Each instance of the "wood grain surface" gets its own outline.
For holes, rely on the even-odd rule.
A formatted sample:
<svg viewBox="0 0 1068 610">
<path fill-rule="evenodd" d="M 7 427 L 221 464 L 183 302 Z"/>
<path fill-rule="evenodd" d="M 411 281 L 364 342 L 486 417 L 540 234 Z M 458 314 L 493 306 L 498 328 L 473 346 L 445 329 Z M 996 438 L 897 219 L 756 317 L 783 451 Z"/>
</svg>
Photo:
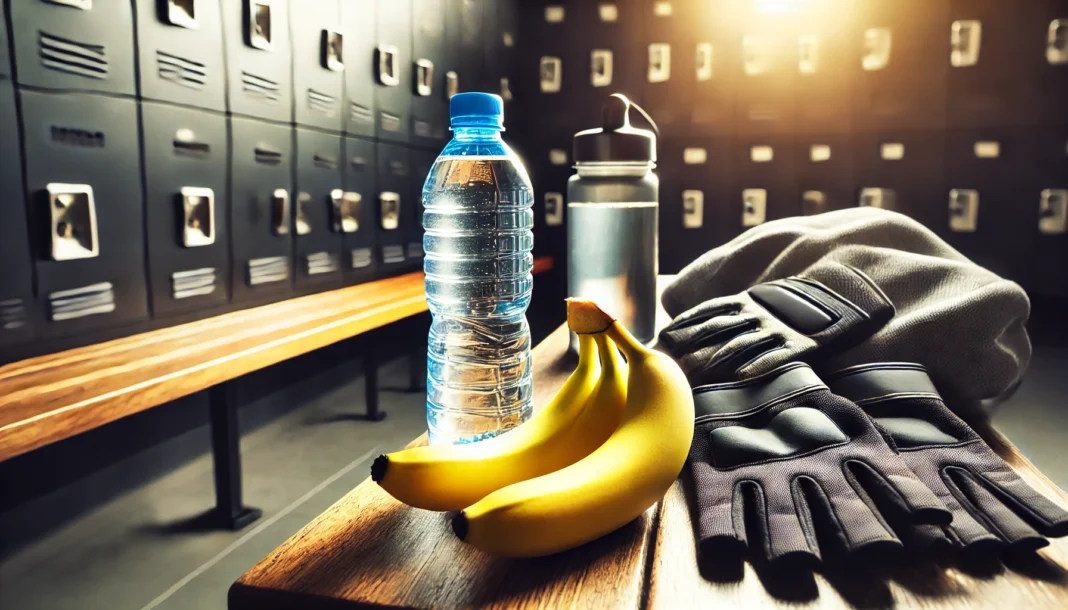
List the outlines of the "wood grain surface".
<svg viewBox="0 0 1068 610">
<path fill-rule="evenodd" d="M 699 567 L 684 476 L 658 505 L 617 533 L 570 552 L 536 560 L 506 560 L 485 555 L 455 540 L 449 528 L 448 515 L 411 509 L 393 500 L 369 479 L 260 562 L 230 587 L 230 610 L 298 608 L 310 610 L 365 608 L 653 608 L 660 610 L 695 608 L 983 608 L 1013 610 L 1068 607 L 1068 540 L 1058 540 L 1040 553 L 1011 559 L 1008 567 L 995 558 L 973 557 L 965 564 L 945 564 L 890 557 L 874 557 L 842 566 L 828 566 L 821 574 L 771 573 L 739 561 L 725 561 L 723 565 Z M 576 363 L 565 355 L 568 334 L 562 326 L 535 349 L 535 401 L 544 405 Z M 1054 486 L 1005 439 L 984 424 L 972 424 L 1033 487 L 1068 505 L 1068 496 Z M 425 443 L 424 435 L 411 444 Z"/>
<path fill-rule="evenodd" d="M 94 345 L 30 359 L 0 367 L 0 461 L 285 360 L 428 310 L 420 272 L 294 299 Z M 553 269 L 552 258 L 535 259 L 535 274 Z"/>
<path fill-rule="evenodd" d="M 302 609 L 383 607 L 396 608 L 513 608 L 524 607 L 569 608 L 574 607 L 639 608 L 655 508 L 617 532 L 578 549 L 547 558 L 519 560 L 496 558 L 458 541 L 448 524 L 451 514 L 430 512 L 408 507 L 389 497 L 377 484 L 368 479 L 244 575 L 229 590 L 230 609 L 298 608 Z M 544 405 L 572 371 L 577 360 L 565 354 L 568 337 L 562 326 L 534 350 L 535 403 Z"/>
</svg>

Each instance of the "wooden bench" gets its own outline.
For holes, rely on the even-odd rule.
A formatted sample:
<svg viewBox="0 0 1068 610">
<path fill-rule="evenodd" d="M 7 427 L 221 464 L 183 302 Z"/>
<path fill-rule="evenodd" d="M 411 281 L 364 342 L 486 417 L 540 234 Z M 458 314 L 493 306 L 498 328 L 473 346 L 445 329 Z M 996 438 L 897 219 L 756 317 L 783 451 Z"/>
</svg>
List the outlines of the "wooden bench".
<svg viewBox="0 0 1068 610">
<path fill-rule="evenodd" d="M 219 522 L 231 528 L 240 528 L 259 516 L 259 510 L 244 507 L 241 500 L 240 461 L 234 380 L 246 374 L 427 311 L 422 272 L 404 275 L 290 300 L 72 350 L 24 360 L 0 367 L 0 462 L 7 459 L 199 391 L 208 390 Z M 378 406 L 376 358 L 365 358 L 368 420 L 382 419 Z M 534 274 L 553 269 L 552 257 L 535 259 Z"/>
<path fill-rule="evenodd" d="M 991 565 L 940 564 L 908 557 L 830 567 L 820 573 L 773 574 L 740 561 L 699 570 L 691 514 L 682 482 L 677 482 L 663 501 L 617 532 L 577 549 L 549 557 L 524 560 L 504 559 L 481 553 L 453 536 L 448 515 L 410 508 L 394 500 L 369 478 L 253 567 L 230 587 L 230 610 L 340 610 L 350 608 L 614 608 L 669 610 L 700 608 L 887 607 L 943 609 L 956 608 L 1068 608 L 1068 539 L 1055 540 L 1038 554 L 1018 558 L 1011 570 L 994 561 Z M 543 405 L 559 388 L 576 363 L 567 353 L 568 334 L 563 326 L 534 349 L 535 402 Z M 1068 496 L 1058 489 L 995 430 L 978 422 L 975 428 L 1026 481 L 1055 500 L 1068 506 Z"/>
</svg>

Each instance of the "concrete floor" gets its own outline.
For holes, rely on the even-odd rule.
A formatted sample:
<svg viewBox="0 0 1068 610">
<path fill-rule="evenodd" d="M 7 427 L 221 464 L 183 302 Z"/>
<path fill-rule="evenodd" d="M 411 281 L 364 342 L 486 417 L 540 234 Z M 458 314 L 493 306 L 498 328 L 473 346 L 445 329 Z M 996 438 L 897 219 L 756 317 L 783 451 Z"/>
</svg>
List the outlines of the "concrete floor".
<svg viewBox="0 0 1068 610">
<path fill-rule="evenodd" d="M 423 395 L 387 390 L 407 383 L 406 363 L 397 360 L 382 369 L 382 405 L 389 415 L 383 423 L 368 423 L 348 417 L 363 410 L 363 380 L 339 388 L 247 435 L 242 442 L 246 501 L 263 509 L 264 517 L 241 532 L 199 530 L 189 524 L 213 502 L 212 465 L 208 454 L 79 518 L 7 559 L 0 567 L 0 608 L 27 610 L 103 609 L 114 610 L 145 608 L 176 610 L 225 608 L 226 590 L 242 573 L 364 479 L 376 454 L 398 448 L 425 430 Z M 999 408 L 995 422 L 1055 483 L 1068 488 L 1068 457 L 1063 448 L 1068 425 L 1068 349 L 1039 348 L 1027 379 L 1013 399 Z"/>
</svg>

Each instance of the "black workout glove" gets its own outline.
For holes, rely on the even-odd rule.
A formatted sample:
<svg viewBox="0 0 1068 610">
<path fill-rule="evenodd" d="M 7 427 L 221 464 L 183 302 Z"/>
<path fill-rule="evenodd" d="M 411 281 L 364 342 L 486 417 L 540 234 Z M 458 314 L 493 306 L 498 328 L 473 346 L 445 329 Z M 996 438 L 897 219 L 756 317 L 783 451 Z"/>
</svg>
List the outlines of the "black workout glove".
<svg viewBox="0 0 1068 610">
<path fill-rule="evenodd" d="M 844 265 L 835 265 L 835 291 L 815 279 L 794 277 L 756 285 L 741 294 L 712 299 L 679 315 L 660 335 L 660 343 L 678 361 L 693 385 L 749 378 L 769 371 L 790 361 L 814 362 L 819 358 L 846 350 L 867 338 L 884 326 L 894 314 L 894 307 L 883 293 L 862 272 Z"/>
<path fill-rule="evenodd" d="M 877 543 L 900 547 L 901 543 L 877 507 L 888 507 L 913 523 L 947 524 L 951 516 L 935 495 L 917 479 L 862 410 L 847 400 L 832 394 L 807 364 L 793 363 L 752 379 L 695 388 L 696 424 L 687 468 L 693 477 L 699 515 L 697 528 L 701 556 L 710 559 L 720 552 L 745 548 L 764 553 L 769 562 L 785 559 L 819 560 L 826 551 L 852 551 Z"/>
<path fill-rule="evenodd" d="M 952 523 L 942 528 L 916 528 L 898 532 L 908 543 L 920 546 L 944 543 L 967 549 L 976 545 L 1007 546 L 1022 549 L 1037 549 L 1049 544 L 1044 536 L 1059 537 L 1068 535 L 1068 512 L 1031 488 L 962 420 L 947 408 L 922 365 L 892 363 L 854 366 L 828 377 L 831 390 L 861 406 L 893 439 L 904 461 L 916 475 L 953 513 Z"/>
</svg>

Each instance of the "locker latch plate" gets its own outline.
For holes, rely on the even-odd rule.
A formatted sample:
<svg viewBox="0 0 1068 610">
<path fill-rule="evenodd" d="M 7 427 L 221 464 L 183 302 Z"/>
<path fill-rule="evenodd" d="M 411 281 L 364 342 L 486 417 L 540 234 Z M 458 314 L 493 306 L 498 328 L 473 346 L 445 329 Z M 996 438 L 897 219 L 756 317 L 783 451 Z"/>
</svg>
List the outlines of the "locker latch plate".
<svg viewBox="0 0 1068 610">
<path fill-rule="evenodd" d="M 558 57 L 548 56 L 544 56 L 540 58 L 539 73 L 539 85 L 541 93 L 557 93 L 561 90 L 562 80 L 562 60 Z"/>
<path fill-rule="evenodd" d="M 343 33 L 334 30 L 324 29 L 321 36 L 321 65 L 326 69 L 335 72 L 344 72 L 343 54 Z"/>
<path fill-rule="evenodd" d="M 870 28 L 865 31 L 863 40 L 864 50 L 862 58 L 862 68 L 866 71 L 876 71 L 884 69 L 888 66 L 891 54 L 892 35 L 890 28 Z"/>
<path fill-rule="evenodd" d="M 977 20 L 957 20 L 952 23 L 951 30 L 951 65 L 955 67 L 962 67 L 973 66 L 978 63 L 981 45 L 982 23 Z"/>
<path fill-rule="evenodd" d="M 563 224 L 564 216 L 564 198 L 563 194 L 556 192 L 546 192 L 544 196 L 545 214 L 546 226 L 559 226 Z"/>
<path fill-rule="evenodd" d="M 593 49 L 591 52 L 590 78 L 592 87 L 605 87 L 611 85 L 613 77 L 613 54 L 611 50 L 605 49 Z"/>
<path fill-rule="evenodd" d="M 247 36 L 247 44 L 254 48 L 270 52 L 273 48 L 272 14 L 273 6 L 273 0 L 248 0 L 247 9 L 248 13 Z"/>
<path fill-rule="evenodd" d="M 344 192 L 340 189 L 333 189 L 330 194 L 333 212 L 333 231 L 343 233 L 353 233 L 359 230 L 359 219 L 362 213 L 362 194 L 357 192 Z"/>
<path fill-rule="evenodd" d="M 271 202 L 273 233 L 277 236 L 288 235 L 290 231 L 289 224 L 290 211 L 289 200 L 289 192 L 285 189 L 275 189 L 272 194 Z"/>
<path fill-rule="evenodd" d="M 1068 189 L 1044 189 L 1041 193 L 1039 217 L 1039 231 L 1044 234 L 1063 234 L 1068 233 Z"/>
<path fill-rule="evenodd" d="M 379 194 L 380 219 L 380 225 L 383 230 L 395 230 L 399 228 L 401 199 L 399 194 L 395 192 L 386 191 Z"/>
<path fill-rule="evenodd" d="M 383 45 L 376 48 L 376 65 L 377 79 L 380 84 L 384 86 L 396 86 L 399 84 L 398 53 L 397 47 L 390 45 Z"/>
<path fill-rule="evenodd" d="M 209 188 L 193 187 L 182 187 L 179 192 L 182 218 L 181 237 L 183 246 L 188 248 L 205 246 L 213 244 L 216 238 L 215 203 L 213 190 Z"/>
<path fill-rule="evenodd" d="M 99 253 L 99 244 L 93 188 L 87 184 L 48 183 L 46 187 L 51 223 L 51 259 L 57 261 L 62 261 L 97 257 Z"/>
<path fill-rule="evenodd" d="M 683 213 L 682 220 L 683 227 L 688 229 L 699 228 L 703 226 L 704 193 L 700 190 L 684 190 L 682 194 Z"/>
<path fill-rule="evenodd" d="M 971 189 L 952 189 L 949 194 L 949 229 L 954 232 L 971 233 L 977 230 L 979 195 L 978 191 Z"/>
<path fill-rule="evenodd" d="M 884 188 L 864 188 L 860 191 L 858 203 L 858 207 L 871 207 L 890 210 L 893 210 L 895 206 L 895 190 Z"/>
<path fill-rule="evenodd" d="M 166 12 L 164 16 L 167 23 L 172 25 L 189 29 L 199 29 L 199 24 L 196 15 L 196 6 L 197 0 L 166 0 L 165 4 Z"/>
<path fill-rule="evenodd" d="M 671 70 L 671 46 L 667 43 L 652 43 L 648 45 L 648 59 L 647 80 L 651 83 L 667 82 L 670 78 Z"/>
<path fill-rule="evenodd" d="M 419 59 L 415 61 L 415 93 L 419 96 L 426 97 L 431 95 L 433 90 L 434 63 L 428 59 Z"/>
<path fill-rule="evenodd" d="M 750 227 L 757 226 L 764 223 L 766 218 L 767 197 L 767 193 L 766 189 L 760 188 L 749 188 L 742 191 L 742 210 L 741 221 L 743 227 Z"/>
</svg>

